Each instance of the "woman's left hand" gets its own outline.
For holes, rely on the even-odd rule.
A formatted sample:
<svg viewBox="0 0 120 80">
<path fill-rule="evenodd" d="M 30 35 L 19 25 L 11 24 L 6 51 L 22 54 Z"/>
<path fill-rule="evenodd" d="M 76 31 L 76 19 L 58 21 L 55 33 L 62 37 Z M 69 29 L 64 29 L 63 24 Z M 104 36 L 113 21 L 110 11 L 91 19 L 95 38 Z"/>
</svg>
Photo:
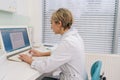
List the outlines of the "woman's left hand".
<svg viewBox="0 0 120 80">
<path fill-rule="evenodd" d="M 33 60 L 32 57 L 25 54 L 21 54 L 19 55 L 20 57 L 18 58 L 25 62 L 29 64 L 31 64 Z"/>
</svg>

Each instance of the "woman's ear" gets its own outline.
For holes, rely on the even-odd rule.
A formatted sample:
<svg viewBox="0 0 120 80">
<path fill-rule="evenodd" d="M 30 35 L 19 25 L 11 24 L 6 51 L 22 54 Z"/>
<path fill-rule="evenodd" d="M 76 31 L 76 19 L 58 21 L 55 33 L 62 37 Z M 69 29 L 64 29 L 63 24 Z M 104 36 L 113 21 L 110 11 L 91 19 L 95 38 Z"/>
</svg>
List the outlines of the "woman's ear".
<svg viewBox="0 0 120 80">
<path fill-rule="evenodd" d="M 62 26 L 62 22 L 60 20 L 58 24 L 60 27 Z"/>
</svg>

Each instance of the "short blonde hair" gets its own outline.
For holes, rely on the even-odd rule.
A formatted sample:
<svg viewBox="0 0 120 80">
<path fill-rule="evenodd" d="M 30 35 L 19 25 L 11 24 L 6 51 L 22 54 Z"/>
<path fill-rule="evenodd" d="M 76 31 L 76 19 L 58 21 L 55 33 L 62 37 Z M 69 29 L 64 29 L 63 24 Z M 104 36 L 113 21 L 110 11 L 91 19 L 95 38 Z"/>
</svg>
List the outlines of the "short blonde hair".
<svg viewBox="0 0 120 80">
<path fill-rule="evenodd" d="M 57 24 L 58 24 L 60 20 L 62 24 L 62 26 L 64 29 L 69 29 L 71 26 L 73 22 L 73 17 L 71 12 L 67 9 L 63 8 L 60 8 L 52 14 L 51 21 L 53 21 Z"/>
</svg>

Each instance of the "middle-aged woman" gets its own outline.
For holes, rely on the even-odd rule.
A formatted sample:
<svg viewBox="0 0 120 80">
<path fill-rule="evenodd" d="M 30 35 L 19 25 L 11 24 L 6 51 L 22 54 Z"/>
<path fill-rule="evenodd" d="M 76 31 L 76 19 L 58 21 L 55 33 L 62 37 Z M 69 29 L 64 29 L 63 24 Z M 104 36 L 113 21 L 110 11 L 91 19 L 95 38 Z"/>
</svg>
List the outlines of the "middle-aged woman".
<svg viewBox="0 0 120 80">
<path fill-rule="evenodd" d="M 75 29 L 71 27 L 71 26 L 73 22 L 73 17 L 71 13 L 68 9 L 62 8 L 60 8 L 52 14 L 51 21 L 51 28 L 52 28 L 54 33 L 56 34 L 60 34 L 62 37 L 61 36 L 61 41 L 58 45 L 56 49 L 50 52 L 40 52 L 36 50 L 32 49 L 30 51 L 30 55 L 32 52 L 32 56 L 34 56 L 41 57 L 38 59 L 33 59 L 32 57 L 28 57 L 30 56 L 24 54 L 20 55 L 20 59 L 27 63 L 31 65 L 31 67 L 37 70 L 41 73 L 46 73 L 51 72 L 59 68 L 61 69 L 62 73 L 60 75 L 60 80 L 87 80 L 87 74 L 85 68 L 85 58 L 84 45 L 83 40 Z M 44 59 L 40 59 L 44 56 L 48 56 Z"/>
</svg>

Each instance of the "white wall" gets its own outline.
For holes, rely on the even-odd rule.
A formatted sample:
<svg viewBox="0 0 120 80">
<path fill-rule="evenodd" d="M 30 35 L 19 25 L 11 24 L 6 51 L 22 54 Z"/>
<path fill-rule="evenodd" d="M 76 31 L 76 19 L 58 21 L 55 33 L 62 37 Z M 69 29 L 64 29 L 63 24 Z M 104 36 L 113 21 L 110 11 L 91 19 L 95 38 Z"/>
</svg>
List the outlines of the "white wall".
<svg viewBox="0 0 120 80">
<path fill-rule="evenodd" d="M 30 22 L 29 25 L 33 27 L 33 43 L 41 43 L 42 39 L 42 0 L 29 0 L 27 1 L 28 3 L 28 14 L 30 18 Z"/>
<path fill-rule="evenodd" d="M 20 16 L 18 15 L 22 16 L 26 18 L 30 18 L 28 19 L 29 21 L 28 26 L 32 27 L 33 31 L 32 29 L 32 36 L 31 34 L 32 38 L 32 42 L 39 43 L 41 43 L 42 39 L 42 28 L 41 30 L 42 26 L 42 0 L 16 0 L 16 6 L 17 8 L 15 13 L 12 13 L 18 16 Z"/>
<path fill-rule="evenodd" d="M 27 0 L 16 0 L 16 5 L 17 3 L 16 8 L 17 6 L 16 13 L 17 15 L 28 16 L 28 9 Z"/>
<path fill-rule="evenodd" d="M 15 13 L 12 13 L 18 16 L 20 15 L 21 16 L 26 16 L 24 17 L 29 18 L 30 22 L 29 20 L 28 26 L 32 27 L 33 30 L 32 31 L 33 35 L 32 33 L 32 42 L 37 43 L 41 43 L 42 39 L 42 28 L 41 30 L 42 26 L 42 0 L 16 0 L 16 6 L 17 8 Z"/>
</svg>

